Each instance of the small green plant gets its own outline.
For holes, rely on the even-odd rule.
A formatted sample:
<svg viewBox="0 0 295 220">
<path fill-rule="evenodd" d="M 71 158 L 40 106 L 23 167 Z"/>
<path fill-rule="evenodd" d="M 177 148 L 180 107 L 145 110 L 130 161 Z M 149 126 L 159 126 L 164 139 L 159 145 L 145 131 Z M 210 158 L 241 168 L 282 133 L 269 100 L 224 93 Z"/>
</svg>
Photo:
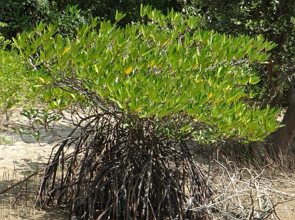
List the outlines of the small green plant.
<svg viewBox="0 0 295 220">
<path fill-rule="evenodd" d="M 28 124 L 21 124 L 13 129 L 22 136 L 20 137 L 24 137 L 24 135 L 28 135 L 32 137 L 37 141 L 40 141 L 40 130 L 44 128 L 45 132 L 50 132 L 52 128 L 53 123 L 59 121 L 62 117 L 61 115 L 55 112 L 46 110 L 45 109 L 27 108 L 28 109 L 23 109 L 23 111 L 19 113 L 28 120 Z"/>
<path fill-rule="evenodd" d="M 38 127 L 42 127 L 48 132 L 52 123 L 60 120 L 61 118 L 62 117 L 58 114 L 54 112 L 43 109 L 29 108 L 31 109 L 24 109 L 20 114 L 27 118 L 29 120 L 30 126 L 34 128 Z"/>
</svg>

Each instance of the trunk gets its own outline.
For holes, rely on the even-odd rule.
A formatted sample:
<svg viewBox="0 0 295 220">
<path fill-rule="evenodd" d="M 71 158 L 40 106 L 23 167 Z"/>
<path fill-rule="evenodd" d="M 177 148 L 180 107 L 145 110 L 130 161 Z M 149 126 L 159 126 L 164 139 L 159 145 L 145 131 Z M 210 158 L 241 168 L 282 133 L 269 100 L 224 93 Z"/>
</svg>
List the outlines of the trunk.
<svg viewBox="0 0 295 220">
<path fill-rule="evenodd" d="M 290 150 L 292 150 L 292 144 L 295 133 L 295 93 L 294 82 L 289 85 L 290 86 L 288 94 L 288 99 L 289 103 L 285 114 L 282 122 L 285 126 L 278 129 L 277 131 L 272 134 L 273 138 L 273 152 L 272 152 L 275 159 L 280 159 L 282 162 L 287 160 L 286 156 L 290 155 Z"/>
</svg>

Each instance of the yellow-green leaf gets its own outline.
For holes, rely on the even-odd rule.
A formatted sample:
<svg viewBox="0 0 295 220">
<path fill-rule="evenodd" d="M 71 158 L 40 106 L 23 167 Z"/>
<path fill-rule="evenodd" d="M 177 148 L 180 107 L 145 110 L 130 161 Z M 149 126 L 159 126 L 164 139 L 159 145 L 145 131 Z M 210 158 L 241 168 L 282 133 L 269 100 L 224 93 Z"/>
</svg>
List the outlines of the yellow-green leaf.
<svg viewBox="0 0 295 220">
<path fill-rule="evenodd" d="M 127 75 L 129 75 L 132 71 L 133 70 L 132 66 L 130 66 L 123 72 Z"/>
</svg>

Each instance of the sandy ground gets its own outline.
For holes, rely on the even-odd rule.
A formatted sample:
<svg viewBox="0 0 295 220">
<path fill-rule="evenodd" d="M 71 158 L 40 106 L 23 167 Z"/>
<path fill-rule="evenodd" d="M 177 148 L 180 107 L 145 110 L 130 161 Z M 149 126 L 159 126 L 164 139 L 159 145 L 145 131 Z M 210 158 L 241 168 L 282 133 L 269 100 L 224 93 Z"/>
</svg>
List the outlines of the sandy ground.
<svg viewBox="0 0 295 220">
<path fill-rule="evenodd" d="M 34 164 L 36 165 L 47 162 L 53 147 L 54 143 L 49 144 L 42 142 L 39 143 L 35 141 L 25 142 L 22 140 L 19 134 L 12 132 L 0 132 L 0 139 L 2 136 L 2 145 L 0 142 L 0 169 L 19 170 L 25 170 L 28 168 L 33 168 Z"/>
<path fill-rule="evenodd" d="M 2 124 L 0 124 L 0 191 L 6 188 L 12 181 L 16 182 L 22 179 L 29 174 L 44 167 L 49 158 L 53 148 L 61 137 L 65 137 L 70 129 L 61 124 L 55 128 L 55 131 L 62 136 L 58 138 L 52 133 L 42 132 L 38 141 L 30 135 L 21 135 L 12 128 L 16 126 L 20 123 L 27 123 L 24 117 L 19 116 L 19 110 L 11 113 L 10 126 L 7 128 L 3 127 L 4 123 L 2 117 Z M 22 198 L 21 202 L 15 201 L 19 198 L 15 198 L 14 194 L 8 192 L 0 196 L 0 220 L 12 219 L 15 220 L 20 219 L 37 220 L 58 219 L 56 220 L 68 219 L 64 214 L 60 214 L 56 212 L 40 210 L 33 208 L 32 200 L 19 196 Z M 36 177 L 35 180 L 37 187 L 40 178 Z"/>
<path fill-rule="evenodd" d="M 30 134 L 23 133 L 22 135 L 16 131 L 18 127 L 22 124 L 27 125 L 29 121 L 24 117 L 19 114 L 19 109 L 11 113 L 9 121 L 9 125 L 6 129 L 0 126 L 0 169 L 5 169 L 21 171 L 30 170 L 38 168 L 38 164 L 40 165 L 47 162 L 54 146 L 61 140 L 70 132 L 70 128 L 62 121 L 55 124 L 52 131 L 47 132 L 43 129 L 39 130 L 41 131 L 38 140 Z"/>
</svg>

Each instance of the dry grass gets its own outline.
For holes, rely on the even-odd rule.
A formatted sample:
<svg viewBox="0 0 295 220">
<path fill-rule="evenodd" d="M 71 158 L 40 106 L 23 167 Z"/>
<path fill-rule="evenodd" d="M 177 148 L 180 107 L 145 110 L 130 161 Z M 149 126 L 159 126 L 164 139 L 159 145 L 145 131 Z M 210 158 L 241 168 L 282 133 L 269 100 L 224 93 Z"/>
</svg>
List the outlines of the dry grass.
<svg viewBox="0 0 295 220">
<path fill-rule="evenodd" d="M 264 169 L 258 171 L 254 168 L 244 167 L 239 167 L 233 162 L 224 162 L 222 163 L 216 160 L 213 160 L 210 165 L 210 174 L 208 177 L 208 182 L 212 187 L 214 191 L 213 199 L 211 204 L 207 205 L 207 209 L 211 210 L 211 212 L 213 219 L 227 219 L 231 220 L 246 219 L 295 219 L 294 210 L 292 213 L 292 205 L 294 205 L 295 197 L 295 192 L 294 188 L 295 184 L 294 180 L 285 173 L 277 173 L 267 167 Z M 285 211 L 291 211 L 288 213 Z"/>
</svg>

